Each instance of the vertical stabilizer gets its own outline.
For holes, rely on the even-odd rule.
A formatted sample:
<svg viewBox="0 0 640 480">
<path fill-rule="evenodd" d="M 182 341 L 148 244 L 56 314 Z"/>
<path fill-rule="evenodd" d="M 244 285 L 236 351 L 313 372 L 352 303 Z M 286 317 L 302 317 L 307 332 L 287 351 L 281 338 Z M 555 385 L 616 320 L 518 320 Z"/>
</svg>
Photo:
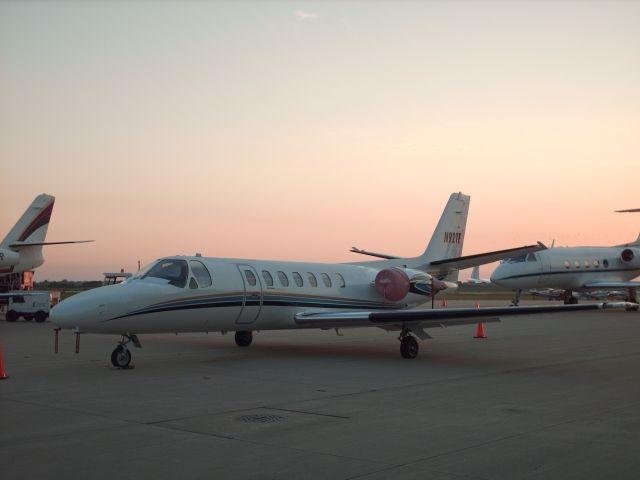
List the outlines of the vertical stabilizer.
<svg viewBox="0 0 640 480">
<path fill-rule="evenodd" d="M 4 239 L 0 245 L 0 247 L 6 248 L 15 243 L 35 243 L 44 242 L 48 228 L 50 219 L 55 201 L 55 197 L 45 194 L 37 196 Z"/>
<path fill-rule="evenodd" d="M 473 280 L 480 281 L 479 268 L 479 266 L 475 266 L 474 268 L 473 266 L 472 272 L 470 277 L 472 281 Z"/>
</svg>

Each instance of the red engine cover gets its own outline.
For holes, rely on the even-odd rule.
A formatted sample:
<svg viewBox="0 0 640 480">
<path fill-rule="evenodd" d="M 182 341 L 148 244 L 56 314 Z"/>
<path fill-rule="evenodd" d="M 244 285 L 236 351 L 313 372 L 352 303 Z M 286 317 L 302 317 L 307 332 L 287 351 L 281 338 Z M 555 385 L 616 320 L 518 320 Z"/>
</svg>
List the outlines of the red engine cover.
<svg viewBox="0 0 640 480">
<path fill-rule="evenodd" d="M 622 260 L 626 262 L 630 262 L 634 257 L 634 252 L 630 249 L 626 249 L 622 251 L 621 256 Z"/>
<path fill-rule="evenodd" d="M 410 289 L 410 282 L 406 273 L 398 269 L 392 268 L 380 271 L 376 276 L 375 281 L 375 286 L 380 295 L 388 301 L 399 301 L 405 298 Z"/>
</svg>

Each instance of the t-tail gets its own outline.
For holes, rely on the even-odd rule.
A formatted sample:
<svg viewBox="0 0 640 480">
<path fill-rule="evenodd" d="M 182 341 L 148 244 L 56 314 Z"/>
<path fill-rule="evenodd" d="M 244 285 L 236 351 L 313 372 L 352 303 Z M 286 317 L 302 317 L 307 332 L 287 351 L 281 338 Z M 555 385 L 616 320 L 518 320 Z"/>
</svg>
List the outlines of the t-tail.
<svg viewBox="0 0 640 480">
<path fill-rule="evenodd" d="M 435 261 L 461 257 L 464 242 L 467 220 L 470 202 L 470 196 L 459 193 L 452 193 L 441 216 L 437 226 L 424 252 L 421 256 L 414 259 L 415 263 L 424 265 L 429 264 Z M 442 280 L 453 282 L 457 282 L 458 278 L 459 270 L 456 269 L 449 272 Z"/>
<path fill-rule="evenodd" d="M 41 194 L 36 197 L 0 244 L 1 249 L 18 253 L 20 267 L 28 269 L 37 267 L 44 262 L 42 251 L 55 201 L 55 197 L 45 194 Z"/>
</svg>

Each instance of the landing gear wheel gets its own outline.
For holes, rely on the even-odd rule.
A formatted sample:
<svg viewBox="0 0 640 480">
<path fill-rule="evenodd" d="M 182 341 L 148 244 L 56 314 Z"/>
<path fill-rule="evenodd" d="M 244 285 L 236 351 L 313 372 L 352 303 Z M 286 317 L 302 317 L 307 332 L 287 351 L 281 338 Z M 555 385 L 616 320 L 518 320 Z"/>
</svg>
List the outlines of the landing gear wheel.
<svg viewBox="0 0 640 480">
<path fill-rule="evenodd" d="M 119 344 L 114 350 L 111 355 L 111 361 L 113 365 L 118 368 L 122 368 L 123 369 L 128 368 L 131 360 L 131 355 L 128 349 Z"/>
<path fill-rule="evenodd" d="M 419 350 L 419 346 L 416 338 L 411 335 L 407 335 L 401 339 L 400 349 L 402 357 L 406 359 L 412 359 L 416 358 Z"/>
<path fill-rule="evenodd" d="M 9 310 L 6 314 L 6 321 L 9 322 L 14 322 L 19 318 L 19 314 L 15 311 L 13 310 Z"/>
<path fill-rule="evenodd" d="M 235 341 L 238 346 L 243 347 L 247 347 L 251 345 L 252 341 L 252 331 L 236 331 L 235 336 Z"/>
<path fill-rule="evenodd" d="M 46 312 L 42 311 L 37 311 L 35 315 L 35 318 L 36 322 L 41 323 L 45 321 L 47 319 L 48 315 Z"/>
</svg>

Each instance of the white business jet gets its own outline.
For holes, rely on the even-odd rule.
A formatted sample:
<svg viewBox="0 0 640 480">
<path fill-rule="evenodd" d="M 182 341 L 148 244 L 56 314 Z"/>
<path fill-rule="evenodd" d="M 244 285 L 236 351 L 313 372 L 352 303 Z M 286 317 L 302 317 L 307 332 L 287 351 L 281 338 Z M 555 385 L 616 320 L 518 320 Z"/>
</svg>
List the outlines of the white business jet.
<svg viewBox="0 0 640 480">
<path fill-rule="evenodd" d="M 71 241 L 45 242 L 47 232 L 55 201 L 55 197 L 46 194 L 42 194 L 37 196 L 6 236 L 0 243 L 0 277 L 14 276 L 23 272 L 35 269 L 45 263 L 42 251 L 44 245 L 53 245 L 90 242 L 93 240 Z"/>
<path fill-rule="evenodd" d="M 399 331 L 401 355 L 405 358 L 416 358 L 419 346 L 414 335 L 422 339 L 431 338 L 423 329 L 472 323 L 479 318 L 493 318 L 502 314 L 538 313 L 572 309 L 597 309 L 611 304 L 507 308 L 409 309 L 424 303 L 439 293 L 457 287 L 449 278 L 457 278 L 457 269 L 494 261 L 516 254 L 523 255 L 545 249 L 541 244 L 496 252 L 461 257 L 470 197 L 456 193 L 451 195 L 435 231 L 424 253 L 414 258 L 392 257 L 370 262 L 338 264 L 211 258 L 197 256 L 174 256 L 160 259 L 121 284 L 102 287 L 77 294 L 63 301 L 52 310 L 51 321 L 59 327 L 71 329 L 78 335 L 83 332 L 121 335 L 122 339 L 110 356 L 114 367 L 126 368 L 132 359 L 127 344 L 140 345 L 137 335 L 147 333 L 234 331 L 237 345 L 245 347 L 252 343 L 252 331 L 309 328 L 334 329 L 372 326 Z"/>
<path fill-rule="evenodd" d="M 637 288 L 640 287 L 640 282 L 630 281 L 640 274 L 640 235 L 636 241 L 626 244 L 613 247 L 558 247 L 539 252 L 516 256 L 501 262 L 491 276 L 491 281 L 501 286 L 510 288 L 514 290 L 513 304 L 517 306 L 522 289 L 562 289 L 565 304 L 576 304 L 578 299 L 574 292 L 581 291 L 626 290 L 627 294 L 627 301 L 637 305 L 628 305 L 628 310 L 638 310 L 637 299 Z"/>
</svg>

